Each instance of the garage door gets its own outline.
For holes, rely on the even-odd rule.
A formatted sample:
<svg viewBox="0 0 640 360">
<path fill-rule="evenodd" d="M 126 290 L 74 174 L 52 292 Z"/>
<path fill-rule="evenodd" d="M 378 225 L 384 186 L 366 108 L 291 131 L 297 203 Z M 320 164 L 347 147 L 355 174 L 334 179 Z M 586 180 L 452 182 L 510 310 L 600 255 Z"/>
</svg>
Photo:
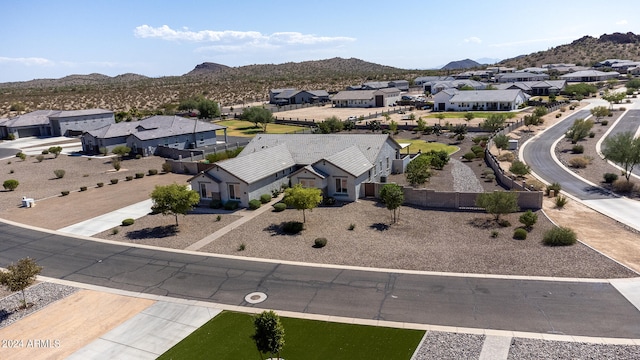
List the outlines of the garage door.
<svg viewBox="0 0 640 360">
<path fill-rule="evenodd" d="M 40 133 L 39 128 L 26 128 L 22 129 L 18 129 L 18 137 L 21 138 L 35 136 L 40 136 Z"/>
</svg>

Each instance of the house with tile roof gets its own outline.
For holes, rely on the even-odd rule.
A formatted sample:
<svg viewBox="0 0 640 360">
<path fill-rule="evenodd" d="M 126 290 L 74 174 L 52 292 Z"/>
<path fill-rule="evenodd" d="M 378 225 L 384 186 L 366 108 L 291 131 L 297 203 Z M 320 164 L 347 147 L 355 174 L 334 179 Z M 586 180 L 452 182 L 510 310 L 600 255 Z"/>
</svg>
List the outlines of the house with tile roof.
<svg viewBox="0 0 640 360">
<path fill-rule="evenodd" d="M 299 184 L 305 187 L 321 188 L 325 195 L 344 201 L 355 201 L 364 195 L 364 183 L 380 181 L 392 173 L 404 171 L 400 151 L 402 146 L 387 134 L 262 134 L 255 137 L 236 158 L 219 161 L 211 168 L 192 177 L 189 181 L 193 189 L 199 191 L 202 200 L 238 201 L 242 207 L 247 207 L 250 200 L 257 199 L 264 194 L 270 194 L 284 185 L 291 186 Z"/>
<path fill-rule="evenodd" d="M 291 89 L 271 89 L 269 95 L 271 104 L 280 105 L 300 104 L 311 103 L 322 103 L 330 101 L 328 92 L 325 90 L 298 90 L 293 88 Z"/>
<path fill-rule="evenodd" d="M 512 89 L 521 90 L 527 94 L 534 96 L 548 96 L 552 94 L 557 95 L 566 87 L 566 80 L 546 80 L 542 81 L 532 81 L 508 83 L 503 83 L 495 85 L 497 90 L 505 90 Z"/>
<path fill-rule="evenodd" d="M 383 107 L 392 106 L 401 100 L 401 91 L 397 88 L 384 88 L 376 90 L 353 90 L 341 91 L 330 98 L 334 107 L 356 107 L 360 108 Z"/>
<path fill-rule="evenodd" d="M 500 90 L 486 90 L 474 91 L 472 90 L 462 91 L 455 89 L 447 89 L 433 96 L 434 108 L 438 111 L 506 111 L 516 110 L 521 104 L 525 103 L 531 97 L 518 89 Z"/>
<path fill-rule="evenodd" d="M 515 82 L 534 81 L 538 81 L 549 80 L 550 78 L 549 74 L 541 73 L 517 72 L 511 72 L 513 73 L 496 74 L 495 77 L 496 82 L 501 83 Z"/>
<path fill-rule="evenodd" d="M 165 147 L 179 149 L 191 149 L 226 142 L 226 127 L 194 119 L 189 119 L 177 116 L 165 116 L 157 115 L 139 121 L 114 123 L 94 130 L 87 131 L 81 136 L 83 151 L 90 154 L 100 153 L 100 149 L 104 148 L 110 151 L 116 146 L 125 145 L 132 149 L 132 153 L 146 156 L 155 155 L 158 147 Z M 219 138 L 216 133 L 220 130 L 224 131 L 223 137 Z"/>
<path fill-rule="evenodd" d="M 83 110 L 38 110 L 11 118 L 0 120 L 0 137 L 5 138 L 11 135 L 15 138 L 38 136 L 72 136 L 79 135 L 84 131 L 91 130 L 111 124 L 115 123 L 115 119 L 113 111 L 101 109 L 87 109 Z"/>
<path fill-rule="evenodd" d="M 605 81 L 611 79 L 617 79 L 621 74 L 615 71 L 605 72 L 597 70 L 584 70 L 570 73 L 560 76 L 560 78 L 565 80 L 568 82 L 590 82 Z"/>
</svg>

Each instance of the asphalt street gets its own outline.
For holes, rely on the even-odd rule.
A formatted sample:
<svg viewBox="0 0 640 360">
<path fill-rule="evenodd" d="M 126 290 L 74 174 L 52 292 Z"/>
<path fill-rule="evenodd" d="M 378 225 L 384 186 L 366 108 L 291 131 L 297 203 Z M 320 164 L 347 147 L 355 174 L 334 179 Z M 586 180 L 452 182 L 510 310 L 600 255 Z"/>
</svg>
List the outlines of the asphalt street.
<svg viewBox="0 0 640 360">
<path fill-rule="evenodd" d="M 232 259 L 219 257 L 140 248 L 82 239 L 33 230 L 0 223 L 0 267 L 29 255 L 44 267 L 43 275 L 56 278 L 145 293 L 235 305 L 357 318 L 477 328 L 603 337 L 640 338 L 640 312 L 608 282 L 551 281 L 442 276 L 318 267 Z M 253 305 L 244 300 L 245 295 L 257 291 L 267 294 L 265 302 Z"/>
<path fill-rule="evenodd" d="M 607 137 L 610 137 L 623 132 L 630 132 L 633 134 L 637 134 L 640 126 L 640 110 L 628 110 L 624 117 L 620 119 L 610 131 Z M 636 175 L 640 176 L 640 168 L 637 167 L 633 169 L 632 173 Z"/>
</svg>

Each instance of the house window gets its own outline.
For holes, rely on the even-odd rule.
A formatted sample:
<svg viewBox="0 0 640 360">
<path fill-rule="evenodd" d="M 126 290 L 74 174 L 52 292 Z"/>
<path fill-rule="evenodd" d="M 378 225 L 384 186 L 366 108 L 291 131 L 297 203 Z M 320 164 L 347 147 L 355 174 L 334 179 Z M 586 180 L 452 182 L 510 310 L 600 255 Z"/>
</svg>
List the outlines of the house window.
<svg viewBox="0 0 640 360">
<path fill-rule="evenodd" d="M 380 173 L 381 172 L 382 174 L 383 170 L 383 164 L 381 159 L 379 162 Z"/>
<path fill-rule="evenodd" d="M 232 200 L 240 200 L 240 193 L 239 184 L 228 184 L 229 194 L 229 199 Z"/>
<path fill-rule="evenodd" d="M 335 179 L 336 193 L 343 194 L 347 194 L 347 179 L 345 178 L 337 178 Z"/>
<path fill-rule="evenodd" d="M 389 157 L 386 157 L 386 167 L 388 171 L 390 168 L 390 161 Z"/>
<path fill-rule="evenodd" d="M 299 182 L 303 188 L 315 188 L 315 179 L 305 179 L 301 178 L 300 177 Z"/>
<path fill-rule="evenodd" d="M 200 183 L 200 196 L 203 198 L 208 198 L 206 188 L 206 184 L 204 183 Z"/>
</svg>

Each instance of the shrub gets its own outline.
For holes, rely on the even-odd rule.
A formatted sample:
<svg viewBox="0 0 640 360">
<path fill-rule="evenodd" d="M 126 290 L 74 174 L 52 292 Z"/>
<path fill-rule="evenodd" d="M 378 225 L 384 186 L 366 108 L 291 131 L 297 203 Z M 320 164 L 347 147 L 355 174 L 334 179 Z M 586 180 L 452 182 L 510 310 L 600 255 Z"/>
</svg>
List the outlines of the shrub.
<svg viewBox="0 0 640 360">
<path fill-rule="evenodd" d="M 280 195 L 281 191 L 278 189 L 274 189 L 273 191 L 272 189 L 272 194 L 271 194 L 273 198 L 275 198 Z"/>
<path fill-rule="evenodd" d="M 70 195 L 68 194 L 71 193 L 67 190 L 63 191 L 61 191 L 61 195 L 64 196 Z"/>
<path fill-rule="evenodd" d="M 511 225 L 511 224 L 508 220 L 504 219 L 500 219 L 499 221 L 498 219 L 498 224 L 502 227 L 510 227 Z"/>
<path fill-rule="evenodd" d="M 304 229 L 304 225 L 302 222 L 294 221 L 288 221 L 290 222 L 285 222 L 282 227 L 282 231 L 288 234 L 296 234 L 300 232 Z"/>
<path fill-rule="evenodd" d="M 117 228 L 112 228 L 111 233 L 113 235 L 117 235 L 119 233 L 119 229 Z"/>
<path fill-rule="evenodd" d="M 220 200 L 214 199 L 216 200 L 212 200 L 209 205 L 211 209 L 220 209 L 222 206 L 222 202 Z"/>
<path fill-rule="evenodd" d="M 237 251 L 244 251 L 246 248 L 246 244 L 244 243 L 242 243 L 238 246 Z"/>
<path fill-rule="evenodd" d="M 463 158 L 468 161 L 472 161 L 476 158 L 476 154 L 473 152 L 468 152 L 463 155 Z"/>
<path fill-rule="evenodd" d="M 621 180 L 616 180 L 612 183 L 612 187 L 613 191 L 621 193 L 630 193 L 634 190 L 635 184 L 631 181 L 627 181 L 624 179 L 619 179 Z"/>
<path fill-rule="evenodd" d="M 519 177 L 522 177 L 530 173 L 530 167 L 523 162 L 519 160 L 514 160 L 509 168 L 509 171 L 515 175 Z"/>
<path fill-rule="evenodd" d="M 559 118 L 563 115 L 561 113 L 557 113 L 555 116 L 557 118 Z"/>
<path fill-rule="evenodd" d="M 38 155 L 37 154 L 36 159 L 38 162 L 42 162 L 45 158 L 44 155 Z"/>
<path fill-rule="evenodd" d="M 566 246 L 575 244 L 577 240 L 577 237 L 575 233 L 572 229 L 564 227 L 556 227 L 549 230 L 544 234 L 543 239 L 543 244 L 550 246 Z"/>
<path fill-rule="evenodd" d="M 323 198 L 323 205 L 327 206 L 331 206 L 335 205 L 336 201 L 337 200 L 333 197 L 330 196 L 328 197 Z"/>
<path fill-rule="evenodd" d="M 485 142 L 490 138 L 487 136 L 477 136 L 472 139 L 472 142 L 477 145 L 484 141 Z"/>
<path fill-rule="evenodd" d="M 134 224 L 135 220 L 132 218 L 128 218 L 123 220 L 122 221 L 122 226 L 129 226 Z"/>
<path fill-rule="evenodd" d="M 46 149 L 44 150 L 42 150 L 41 154 L 44 155 L 48 155 L 49 153 L 50 152 Z"/>
<path fill-rule="evenodd" d="M 548 196 L 550 195 L 552 190 L 556 190 L 555 191 L 556 196 L 561 190 L 561 184 L 557 182 L 555 182 L 546 186 L 546 195 Z"/>
<path fill-rule="evenodd" d="M 158 174 L 158 170 L 156 169 L 149 169 L 148 171 L 148 175 L 151 176 L 156 175 Z"/>
<path fill-rule="evenodd" d="M 15 172 L 12 168 L 9 172 L 11 174 L 13 174 Z"/>
<path fill-rule="evenodd" d="M 136 173 L 135 176 L 136 179 L 139 179 L 144 177 L 146 175 L 143 173 Z"/>
<path fill-rule="evenodd" d="M 497 238 L 499 236 L 499 232 L 497 230 L 493 230 L 491 233 L 491 237 L 493 238 Z"/>
<path fill-rule="evenodd" d="M 314 241 L 314 248 L 321 248 L 325 247 L 327 243 L 327 239 L 325 238 L 319 237 L 321 238 L 316 238 Z"/>
<path fill-rule="evenodd" d="M 501 154 L 496 158 L 500 161 L 502 161 L 513 162 L 515 159 L 515 155 L 511 152 L 506 152 Z"/>
<path fill-rule="evenodd" d="M 102 182 L 98 182 L 97 184 L 97 188 L 98 186 L 99 188 L 104 186 L 104 183 Z"/>
<path fill-rule="evenodd" d="M 172 167 L 170 163 L 166 162 L 162 164 L 162 171 L 166 173 L 168 173 L 172 171 Z"/>
<path fill-rule="evenodd" d="M 274 210 L 272 211 L 276 212 L 280 212 L 284 211 L 287 207 L 286 204 L 282 203 L 277 203 L 273 205 Z"/>
<path fill-rule="evenodd" d="M 64 171 L 66 170 L 58 169 L 53 171 L 57 179 L 59 179 L 63 178 L 66 172 Z"/>
<path fill-rule="evenodd" d="M 527 210 L 526 212 L 522 214 L 519 218 L 519 222 L 523 224 L 524 225 L 526 229 L 531 229 L 534 224 L 536 223 L 538 218 L 536 213 L 532 212 L 531 210 Z"/>
<path fill-rule="evenodd" d="M 135 159 L 141 159 L 142 157 L 142 155 L 138 154 L 136 154 L 135 157 Z"/>
<path fill-rule="evenodd" d="M 493 169 L 487 168 L 482 171 L 482 175 L 480 176 L 484 177 L 488 175 L 495 175 L 495 171 L 494 173 Z"/>
<path fill-rule="evenodd" d="M 562 195 L 561 195 L 555 198 L 555 205 L 558 209 L 562 209 L 567 203 L 568 202 L 568 198 Z"/>
<path fill-rule="evenodd" d="M 126 181 L 130 181 L 133 180 L 133 176 L 130 175 L 125 177 Z"/>
<path fill-rule="evenodd" d="M 221 215 L 217 215 L 216 218 L 216 222 L 222 221 L 221 220 Z"/>
<path fill-rule="evenodd" d="M 87 187 L 85 186 L 81 186 L 80 189 L 81 193 L 82 191 L 86 191 L 87 189 Z"/>
<path fill-rule="evenodd" d="M 525 240 L 527 236 L 527 232 L 525 229 L 521 228 L 518 228 L 514 230 L 514 233 L 513 238 L 517 240 Z"/>
<path fill-rule="evenodd" d="M 497 177 L 493 174 L 489 174 L 485 176 L 485 182 L 491 182 L 495 180 L 496 178 Z"/>
<path fill-rule="evenodd" d="M 258 209 L 261 205 L 262 204 L 261 201 L 257 199 L 254 199 L 249 201 L 249 209 L 254 210 Z"/>
<path fill-rule="evenodd" d="M 483 147 L 478 145 L 475 145 L 471 147 L 471 151 L 475 154 L 476 154 L 476 157 L 479 157 L 478 154 L 482 154 L 484 152 L 484 148 Z"/>
<path fill-rule="evenodd" d="M 3 184 L 3 188 L 6 190 L 12 191 L 16 189 L 18 187 L 19 183 L 17 180 L 13 179 L 7 179 L 9 180 L 5 180 Z"/>
<path fill-rule="evenodd" d="M 348 230 L 353 231 L 355 229 L 356 225 L 353 223 L 351 223 L 348 228 Z"/>
<path fill-rule="evenodd" d="M 569 160 L 569 166 L 575 168 L 586 168 L 589 163 L 590 165 L 590 161 L 588 158 L 584 157 L 574 157 L 570 159 Z"/>
<path fill-rule="evenodd" d="M 617 180 L 618 180 L 618 175 L 614 173 L 605 173 L 603 176 L 605 183 L 610 184 L 611 184 Z"/>
<path fill-rule="evenodd" d="M 117 171 L 119 171 L 121 168 L 121 161 L 119 159 L 115 158 L 110 162 L 112 163 L 112 167 Z"/>
<path fill-rule="evenodd" d="M 234 210 L 238 209 L 240 203 L 237 201 L 226 201 L 228 202 L 224 203 L 224 209 L 227 210 Z"/>
<path fill-rule="evenodd" d="M 577 154 L 582 154 L 584 152 L 584 148 L 583 145 L 574 145 L 572 148 L 572 153 Z"/>
<path fill-rule="evenodd" d="M 588 136 L 590 137 L 588 138 L 594 138 L 596 134 L 594 133 L 596 132 L 589 132 Z"/>
<path fill-rule="evenodd" d="M 270 194 L 262 194 L 260 197 L 260 202 L 263 204 L 265 204 L 271 201 L 272 197 Z"/>
<path fill-rule="evenodd" d="M 27 156 L 22 152 L 18 152 L 16 155 L 16 157 L 20 158 L 23 162 L 25 160 Z"/>
<path fill-rule="evenodd" d="M 601 123 L 602 126 L 607 126 L 608 124 L 608 120 L 602 120 Z"/>
<path fill-rule="evenodd" d="M 114 185 L 118 183 L 119 179 L 113 178 L 115 179 L 110 179 L 110 183 Z"/>
</svg>

